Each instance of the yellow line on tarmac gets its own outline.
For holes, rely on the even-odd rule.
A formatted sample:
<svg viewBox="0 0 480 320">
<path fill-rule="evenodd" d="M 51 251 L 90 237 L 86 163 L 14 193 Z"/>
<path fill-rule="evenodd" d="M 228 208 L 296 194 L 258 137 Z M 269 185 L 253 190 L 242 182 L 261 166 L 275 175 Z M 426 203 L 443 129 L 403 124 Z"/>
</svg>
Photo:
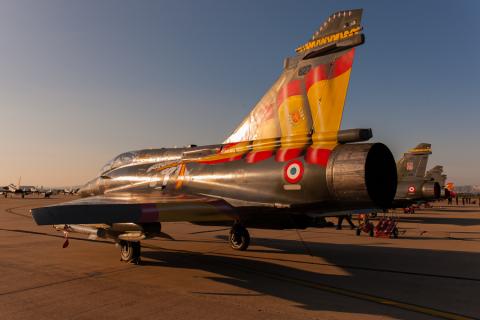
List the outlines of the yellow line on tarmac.
<svg viewBox="0 0 480 320">
<path fill-rule="evenodd" d="M 454 313 L 439 310 L 431 308 L 403 302 L 381 297 L 346 289 L 331 286 L 320 283 L 314 283 L 297 278 L 285 275 L 277 274 L 247 267 L 240 263 L 230 262 L 228 264 L 229 268 L 233 267 L 240 270 L 264 276 L 273 279 L 296 284 L 302 286 L 316 289 L 327 292 L 371 302 L 398 308 L 409 311 L 428 315 L 434 317 L 452 320 L 475 320 L 474 318 Z M 186 250 L 173 250 L 155 246 L 142 244 L 142 247 L 154 249 L 159 249 L 167 251 L 197 254 L 201 256 L 206 254 L 219 257 L 226 256 L 212 252 L 198 253 Z M 226 264 L 224 262 L 219 263 Z M 238 256 L 240 259 L 241 255 Z"/>
<path fill-rule="evenodd" d="M 267 277 L 293 283 L 303 286 L 317 289 L 323 291 L 359 299 L 376 303 L 390 306 L 414 312 L 428 315 L 439 318 L 457 320 L 474 320 L 474 318 L 469 317 L 449 312 L 434 309 L 413 304 L 406 303 L 376 296 L 345 289 L 330 286 L 319 283 L 311 283 L 304 280 L 298 279 L 291 277 L 269 273 L 257 270 L 253 270 L 249 268 L 249 270 Z"/>
</svg>

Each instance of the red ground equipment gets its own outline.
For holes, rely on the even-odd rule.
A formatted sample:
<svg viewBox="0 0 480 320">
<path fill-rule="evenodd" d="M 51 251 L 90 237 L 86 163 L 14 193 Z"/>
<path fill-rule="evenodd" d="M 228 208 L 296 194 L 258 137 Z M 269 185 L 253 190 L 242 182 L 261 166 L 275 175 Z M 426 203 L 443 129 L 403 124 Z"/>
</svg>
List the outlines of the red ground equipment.
<svg viewBox="0 0 480 320">
<path fill-rule="evenodd" d="M 413 204 L 409 207 L 407 207 L 403 209 L 404 213 L 407 214 L 414 214 L 416 209 L 420 208 L 419 207 L 417 204 Z"/>
<path fill-rule="evenodd" d="M 374 236 L 374 225 L 369 220 L 369 218 L 367 214 L 359 214 L 358 219 L 358 226 L 356 230 L 356 235 L 358 236 L 360 235 L 362 231 L 368 234 L 372 237 Z"/>
<path fill-rule="evenodd" d="M 375 235 L 375 237 L 390 238 L 398 238 L 398 236 L 397 219 L 390 217 L 384 217 L 379 219 L 379 221 L 377 225 L 374 229 Z"/>
</svg>

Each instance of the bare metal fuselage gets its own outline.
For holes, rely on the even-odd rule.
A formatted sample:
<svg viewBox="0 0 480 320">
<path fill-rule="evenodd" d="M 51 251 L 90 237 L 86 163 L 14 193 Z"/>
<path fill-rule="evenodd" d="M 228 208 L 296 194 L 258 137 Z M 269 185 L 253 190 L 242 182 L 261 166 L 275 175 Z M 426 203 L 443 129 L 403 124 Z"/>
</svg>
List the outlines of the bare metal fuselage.
<svg viewBox="0 0 480 320">
<path fill-rule="evenodd" d="M 84 186 L 79 192 L 82 197 L 105 194 L 126 193 L 140 196 L 154 192 L 160 192 L 165 194 L 200 195 L 224 200 L 230 207 L 234 219 L 249 221 L 266 221 L 257 215 L 263 212 L 266 216 L 273 211 L 297 214 L 307 214 L 311 216 L 348 210 L 387 207 L 393 198 L 396 184 L 395 164 L 388 148 L 381 144 L 339 144 L 328 156 L 328 162 L 324 165 L 308 163 L 304 157 L 311 145 L 303 144 L 300 156 L 284 161 L 278 159 L 278 147 L 280 142 L 271 143 L 268 154 L 256 159 L 255 142 L 250 142 L 237 147 L 218 145 L 200 147 L 140 150 L 121 154 L 103 169 L 101 175 Z M 299 172 L 294 172 L 293 179 L 288 176 L 293 165 Z"/>
</svg>

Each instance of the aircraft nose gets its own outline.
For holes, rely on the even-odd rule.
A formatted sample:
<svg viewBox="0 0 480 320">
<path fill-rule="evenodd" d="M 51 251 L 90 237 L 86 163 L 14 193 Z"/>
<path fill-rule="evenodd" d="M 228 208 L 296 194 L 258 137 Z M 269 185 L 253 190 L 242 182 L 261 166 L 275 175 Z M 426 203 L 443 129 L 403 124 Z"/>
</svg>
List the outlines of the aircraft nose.
<svg viewBox="0 0 480 320">
<path fill-rule="evenodd" d="M 96 190 L 96 184 L 95 182 L 99 179 L 95 179 L 93 180 L 88 182 L 84 185 L 78 190 L 78 195 L 79 193 L 80 197 L 86 197 L 94 195 Z"/>
</svg>

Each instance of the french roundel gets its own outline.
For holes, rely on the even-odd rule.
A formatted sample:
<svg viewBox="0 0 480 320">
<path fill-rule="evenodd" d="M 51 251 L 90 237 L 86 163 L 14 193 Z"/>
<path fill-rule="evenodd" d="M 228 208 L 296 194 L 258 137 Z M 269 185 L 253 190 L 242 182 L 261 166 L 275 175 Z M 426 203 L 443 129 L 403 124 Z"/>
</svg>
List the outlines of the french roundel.
<svg viewBox="0 0 480 320">
<path fill-rule="evenodd" d="M 416 189 L 415 190 L 415 186 L 411 186 L 408 188 L 408 192 L 411 193 L 415 193 Z"/>
<path fill-rule="evenodd" d="M 304 172 L 304 168 L 302 162 L 297 160 L 296 160 L 289 162 L 284 168 L 284 177 L 287 182 L 294 184 L 294 183 L 298 183 L 302 178 Z"/>
</svg>

